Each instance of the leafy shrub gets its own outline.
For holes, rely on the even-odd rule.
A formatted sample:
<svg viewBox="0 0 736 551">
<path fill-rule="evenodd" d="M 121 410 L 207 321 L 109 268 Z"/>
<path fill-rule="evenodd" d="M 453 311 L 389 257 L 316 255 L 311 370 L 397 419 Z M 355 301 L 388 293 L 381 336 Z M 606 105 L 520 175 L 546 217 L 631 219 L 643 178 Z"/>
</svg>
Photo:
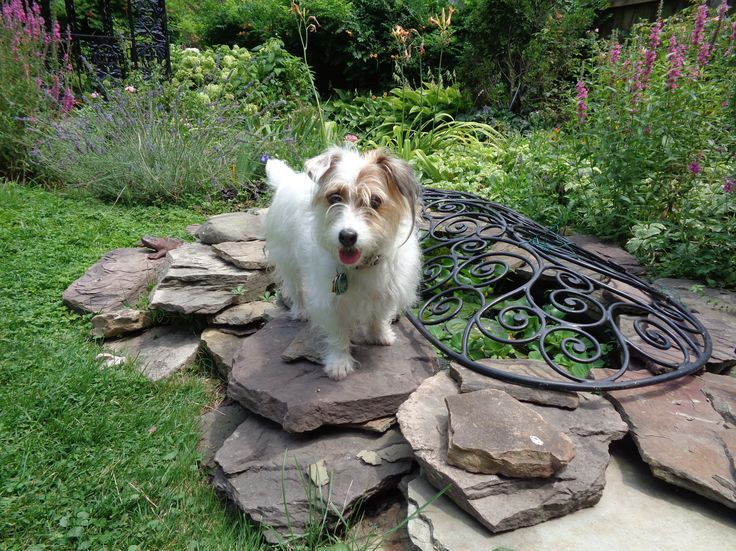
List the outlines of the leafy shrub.
<svg viewBox="0 0 736 551">
<path fill-rule="evenodd" d="M 40 16 L 40 5 L 33 3 L 25 4 L 19 0 L 11 0 L 2 4 L 0 12 L 0 119 L 0 173 L 10 173 L 23 168 L 27 151 L 26 129 L 29 122 L 61 112 L 68 112 L 74 106 L 74 95 L 70 85 L 71 68 L 69 64 L 68 51 L 58 23 L 53 23 L 51 32 L 46 31 L 44 19 Z"/>
<path fill-rule="evenodd" d="M 493 107 L 502 107 L 519 113 L 543 109 L 556 110 L 556 104 L 564 95 L 566 85 L 573 77 L 586 44 L 586 32 L 593 24 L 597 12 L 608 4 L 607 0 L 556 0 L 548 2 L 539 2 L 535 0 L 467 0 L 465 4 L 465 17 L 459 20 L 463 49 L 458 68 L 458 77 L 480 101 Z"/>
<path fill-rule="evenodd" d="M 172 86 L 176 91 L 187 90 L 196 92 L 199 100 L 205 104 L 215 101 L 242 102 L 244 111 L 252 114 L 279 103 L 281 109 L 294 108 L 296 103 L 309 100 L 311 92 L 307 70 L 301 61 L 284 50 L 283 43 L 277 39 L 272 39 L 252 51 L 238 46 L 220 46 L 212 49 L 172 48 Z"/>
<path fill-rule="evenodd" d="M 608 49 L 599 52 L 590 68 L 588 80 L 579 82 L 573 135 L 579 143 L 581 166 L 588 166 L 592 172 L 591 209 L 583 223 L 602 235 L 617 239 L 628 238 L 632 224 L 653 221 L 678 221 L 692 208 L 691 198 L 699 196 L 698 187 L 720 188 L 733 169 L 736 149 L 736 88 L 733 77 L 736 66 L 736 33 L 731 37 L 732 23 L 722 9 L 716 18 L 709 18 L 707 5 L 702 5 L 697 12 L 636 28 L 634 36 L 624 44 L 608 44 Z"/>
</svg>

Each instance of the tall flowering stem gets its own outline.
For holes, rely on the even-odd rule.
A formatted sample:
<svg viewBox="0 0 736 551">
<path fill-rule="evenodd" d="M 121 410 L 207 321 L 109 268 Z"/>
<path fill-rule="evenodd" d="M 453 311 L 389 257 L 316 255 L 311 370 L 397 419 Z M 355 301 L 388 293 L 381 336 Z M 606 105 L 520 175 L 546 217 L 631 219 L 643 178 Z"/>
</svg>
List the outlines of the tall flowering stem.
<svg viewBox="0 0 736 551">
<path fill-rule="evenodd" d="M 576 89 L 577 93 L 576 95 L 577 103 L 577 115 L 579 123 L 584 123 L 587 119 L 587 112 L 588 108 L 587 105 L 588 91 L 583 81 L 578 81 L 576 85 Z"/>
</svg>

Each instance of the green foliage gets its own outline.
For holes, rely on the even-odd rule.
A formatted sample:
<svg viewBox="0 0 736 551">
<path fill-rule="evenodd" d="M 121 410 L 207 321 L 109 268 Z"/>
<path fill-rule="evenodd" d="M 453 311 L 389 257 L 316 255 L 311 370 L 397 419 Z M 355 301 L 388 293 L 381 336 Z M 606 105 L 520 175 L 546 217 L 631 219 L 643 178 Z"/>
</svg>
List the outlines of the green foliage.
<svg viewBox="0 0 736 551">
<path fill-rule="evenodd" d="M 239 102 L 245 114 L 254 114 L 266 108 L 271 108 L 278 103 L 278 110 L 292 109 L 299 103 L 309 100 L 311 92 L 307 69 L 300 60 L 284 50 L 283 43 L 277 39 L 271 39 L 251 51 L 237 46 L 220 46 L 212 49 L 172 48 L 172 75 L 171 86 L 177 95 L 182 89 L 196 92 L 197 97 L 192 100 L 207 105 L 214 101 Z"/>
<path fill-rule="evenodd" d="M 517 112 L 544 110 L 556 111 L 555 104 L 561 99 L 578 66 L 579 61 L 586 48 L 586 33 L 592 25 L 599 10 L 608 4 L 607 0 L 559 0 L 549 1 L 527 0 L 470 0 L 465 3 L 465 17 L 458 20 L 461 27 L 459 31 L 464 46 L 458 67 L 458 77 L 480 101 L 494 107 L 501 107 Z"/>
<path fill-rule="evenodd" d="M 67 188 L 82 189 L 94 196 L 107 201 L 144 204 L 193 203 L 215 199 L 225 190 L 239 187 L 235 165 L 241 147 L 238 133 L 224 123 L 237 124 L 238 113 L 230 106 L 215 106 L 192 115 L 179 100 L 167 105 L 162 99 L 162 91 L 153 89 L 148 92 L 113 92 L 106 101 L 98 100 L 57 123 L 38 125 L 39 140 L 33 154 L 34 168 L 46 183 Z"/>
<path fill-rule="evenodd" d="M 0 304 L 3 314 L 0 320 L 0 450 L 0 540 L 8 549 L 53 548 L 76 549 L 260 549 L 261 537 L 241 515 L 225 511 L 199 467 L 197 414 L 216 398 L 213 386 L 201 373 L 187 372 L 154 384 L 132 368 L 101 369 L 95 359 L 101 348 L 88 338 L 89 317 L 70 312 L 59 300 L 64 289 L 110 248 L 133 246 L 142 234 L 160 234 L 186 237 L 185 225 L 202 220 L 194 212 L 173 208 L 140 208 L 112 207 L 79 197 L 65 197 L 38 189 L 2 183 L 0 187 Z"/>
<path fill-rule="evenodd" d="M 653 25 L 640 25 L 634 28 L 632 37 L 621 46 L 607 43 L 592 61 L 584 86 L 588 89 L 579 93 L 575 106 L 577 115 L 571 129 L 580 169 L 589 175 L 587 184 L 578 190 L 587 199 L 579 214 L 578 224 L 600 235 L 624 241 L 633 236 L 631 250 L 646 257 L 668 273 L 712 278 L 733 284 L 733 263 L 726 237 L 734 232 L 733 193 L 723 192 L 724 183 L 736 173 L 736 79 L 736 41 L 730 36 L 733 20 L 701 17 L 704 25 L 699 40 L 694 33 L 695 14 L 690 12 Z"/>
</svg>

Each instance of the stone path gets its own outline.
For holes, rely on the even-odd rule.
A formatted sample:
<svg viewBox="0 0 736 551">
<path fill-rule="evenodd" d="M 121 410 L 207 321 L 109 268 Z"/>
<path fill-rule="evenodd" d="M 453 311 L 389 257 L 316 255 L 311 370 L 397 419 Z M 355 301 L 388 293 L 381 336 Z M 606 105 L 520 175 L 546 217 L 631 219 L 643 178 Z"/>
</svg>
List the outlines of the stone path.
<svg viewBox="0 0 736 551">
<path fill-rule="evenodd" d="M 262 299 L 272 296 L 273 284 L 263 251 L 262 210 L 219 215 L 189 230 L 200 242 L 187 244 L 146 236 L 143 241 L 153 249 L 118 249 L 105 255 L 64 292 L 64 303 L 76 310 L 94 313 L 92 335 L 105 339 L 104 369 L 134 360 L 145 375 L 154 381 L 191 366 L 199 353 L 210 355 L 217 374 L 227 382 L 227 400 L 202 416 L 202 466 L 212 474 L 214 486 L 263 527 L 269 540 L 275 542 L 321 517 L 330 530 L 360 502 L 383 514 L 376 527 L 406 518 L 406 507 L 380 505 L 404 477 L 409 513 L 446 486 L 447 494 L 412 518 L 405 532 L 384 549 L 406 549 L 409 541 L 418 549 L 654 549 L 718 548 L 718 542 L 736 540 L 732 509 L 736 507 L 736 377 L 729 377 L 736 366 L 736 294 L 698 287 L 686 280 L 657 280 L 663 289 L 696 313 L 714 338 L 708 373 L 656 387 L 617 392 L 606 396 L 533 389 L 490 379 L 453 363 L 443 372 L 431 347 L 405 319 L 396 325 L 397 343 L 389 347 L 355 345 L 354 354 L 362 367 L 340 383 L 324 377 L 312 336 L 303 323 L 289 321 L 279 307 Z M 643 273 L 631 255 L 607 243 L 584 236 L 572 239 L 583 248 L 635 273 Z M 535 376 L 544 366 L 529 360 L 484 360 L 490 367 Z M 610 464 L 609 443 L 623 437 L 629 429 L 642 457 L 619 451 Z M 645 463 L 667 484 L 643 472 Z"/>
</svg>

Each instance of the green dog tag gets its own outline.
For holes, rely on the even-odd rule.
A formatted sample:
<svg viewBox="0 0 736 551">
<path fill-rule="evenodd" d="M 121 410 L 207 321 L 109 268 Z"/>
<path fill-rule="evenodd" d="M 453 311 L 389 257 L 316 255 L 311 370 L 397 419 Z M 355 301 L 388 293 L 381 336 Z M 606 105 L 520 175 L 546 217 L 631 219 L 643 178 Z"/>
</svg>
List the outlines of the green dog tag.
<svg viewBox="0 0 736 551">
<path fill-rule="evenodd" d="M 334 278 L 332 282 L 332 292 L 337 295 L 342 295 L 347 291 L 348 287 L 348 278 L 346 273 L 342 272 L 338 272 Z"/>
</svg>

